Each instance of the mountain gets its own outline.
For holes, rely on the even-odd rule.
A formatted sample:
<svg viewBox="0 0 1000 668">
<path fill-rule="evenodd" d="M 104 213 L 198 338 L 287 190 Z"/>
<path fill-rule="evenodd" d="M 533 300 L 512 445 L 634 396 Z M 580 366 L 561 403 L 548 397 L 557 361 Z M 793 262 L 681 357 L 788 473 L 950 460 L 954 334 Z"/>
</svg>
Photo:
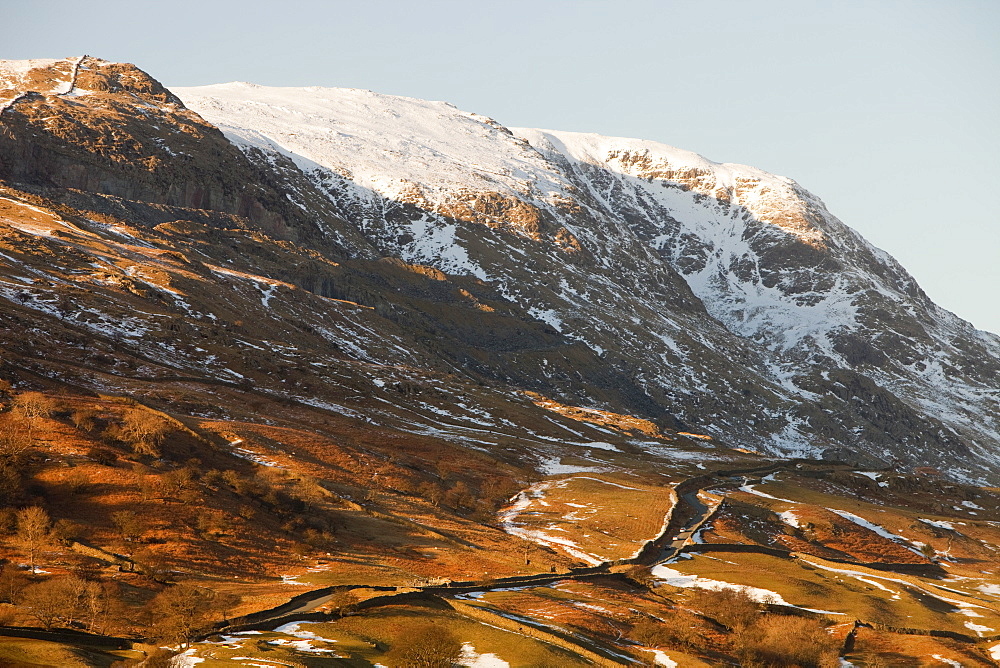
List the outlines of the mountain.
<svg viewBox="0 0 1000 668">
<path fill-rule="evenodd" d="M 0 62 L 0 639 L 0 662 L 66 665 L 161 665 L 185 644 L 185 666 L 206 659 L 306 665 L 413 665 L 406 653 L 435 639 L 447 665 L 809 665 L 914 665 L 929 656 L 948 665 L 988 666 L 998 657 L 1000 508 L 1000 472 L 1000 340 L 934 305 L 898 263 L 832 216 L 820 201 L 791 180 L 648 141 L 505 126 L 446 104 L 345 89 L 264 87 L 242 83 L 170 90 L 133 65 L 88 58 Z"/>
<path fill-rule="evenodd" d="M 692 153 L 649 141 L 506 127 L 491 119 L 437 103 L 346 89 L 276 88 L 236 83 L 175 90 L 187 106 L 217 126 L 257 164 L 289 159 L 331 200 L 342 218 L 353 223 L 382 253 L 486 282 L 528 317 L 550 324 L 564 339 L 580 342 L 606 366 L 620 371 L 619 387 L 628 389 L 612 406 L 668 424 L 676 423 L 766 452 L 786 454 L 822 453 L 845 459 L 932 465 L 968 480 L 996 472 L 1000 409 L 1000 341 L 933 304 L 898 263 L 832 216 L 820 200 L 792 181 L 746 166 L 714 163 Z M 500 379 L 551 392 L 554 374 L 522 358 L 517 374 Z M 559 389 L 561 397 L 601 403 L 585 383 Z"/>
<path fill-rule="evenodd" d="M 435 269 L 471 295 L 488 292 L 494 321 L 467 323 L 468 309 L 392 306 L 393 318 L 411 333 L 419 320 L 427 333 L 419 346 L 434 366 L 586 405 L 640 415 L 670 429 L 694 431 L 773 455 L 818 455 L 884 465 L 934 466 L 964 480 L 984 480 L 998 470 L 1000 340 L 934 305 L 900 265 L 831 215 L 820 200 L 790 180 L 740 165 L 722 164 L 655 142 L 509 127 L 450 105 L 347 89 L 273 88 L 237 83 L 168 91 L 136 68 L 90 59 L 17 62 L 3 68 L 11 91 L 4 112 L 0 173 L 4 180 L 65 193 L 64 202 L 108 212 L 140 202 L 145 225 L 174 224 L 179 209 L 238 217 L 255 230 L 317 256 L 265 266 L 263 258 L 244 256 L 240 270 L 330 297 L 372 306 L 388 297 L 356 276 L 335 279 L 348 263 L 387 258 Z M 399 353 L 354 331 L 357 359 L 390 361 Z"/>
</svg>

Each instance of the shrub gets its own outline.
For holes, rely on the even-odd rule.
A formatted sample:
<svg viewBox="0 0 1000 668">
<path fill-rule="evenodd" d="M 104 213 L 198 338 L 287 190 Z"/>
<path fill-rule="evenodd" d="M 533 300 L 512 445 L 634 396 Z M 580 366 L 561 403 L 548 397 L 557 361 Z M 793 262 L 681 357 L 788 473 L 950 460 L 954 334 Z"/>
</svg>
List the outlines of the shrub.
<svg viewBox="0 0 1000 668">
<path fill-rule="evenodd" d="M 87 529 L 84 525 L 65 519 L 59 519 L 54 524 L 50 535 L 53 541 L 57 542 L 63 545 L 68 545 L 86 534 Z"/>
<path fill-rule="evenodd" d="M 838 656 L 841 643 L 834 639 L 818 621 L 799 617 L 768 615 L 753 624 L 738 631 L 733 642 L 735 651 L 742 665 L 754 665 L 778 668 L 788 667 L 811 668 L 835 668 L 838 664 Z"/>
<path fill-rule="evenodd" d="M 388 654 L 389 664 L 401 668 L 449 668 L 459 659 L 462 645 L 448 629 L 438 625 L 427 623 L 412 629 L 404 641 L 397 641 Z"/>
<path fill-rule="evenodd" d="M 142 475 L 138 481 L 138 485 L 141 497 L 143 501 L 149 501 L 154 498 L 163 496 L 163 487 L 158 476 L 154 475 Z"/>
<path fill-rule="evenodd" d="M 93 446 L 88 451 L 87 456 L 95 462 L 103 466 L 113 466 L 117 460 L 117 456 L 115 452 L 107 448 L 98 446 Z"/>
<path fill-rule="evenodd" d="M 158 582 L 163 582 L 169 579 L 171 574 L 168 562 L 158 553 L 148 548 L 136 553 L 133 557 L 133 562 L 136 570 L 148 578 Z"/>
<path fill-rule="evenodd" d="M 177 652 L 164 648 L 156 648 L 148 652 L 147 658 L 139 663 L 134 663 L 130 660 L 113 663 L 110 668 L 130 668 L 133 666 L 144 668 L 171 668 L 175 667 L 174 658 Z"/>
<path fill-rule="evenodd" d="M 481 493 L 482 501 L 490 506 L 495 510 L 505 505 L 508 500 L 520 491 L 521 487 L 514 479 L 503 476 L 489 477 L 481 484 Z"/>
<path fill-rule="evenodd" d="M 162 475 L 160 480 L 164 493 L 167 495 L 177 496 L 183 490 L 192 488 L 193 482 L 190 469 L 185 468 L 170 471 Z"/>
<path fill-rule="evenodd" d="M 197 515 L 195 519 L 195 528 L 199 535 L 204 539 L 210 538 L 214 534 L 218 534 L 225 533 L 230 527 L 229 523 L 225 516 L 221 513 L 216 511 L 202 510 Z"/>
<path fill-rule="evenodd" d="M 237 471 L 233 470 L 226 470 L 221 474 L 224 482 L 232 488 L 236 489 L 242 479 L 240 475 Z"/>
<path fill-rule="evenodd" d="M 465 482 L 460 480 L 455 483 L 453 487 L 446 492 L 445 497 L 445 502 L 450 506 L 458 510 L 468 510 L 475 507 L 475 499 L 470 490 Z"/>
<path fill-rule="evenodd" d="M 418 486 L 417 490 L 420 495 L 435 507 L 438 507 L 444 499 L 444 493 L 440 486 L 432 482 L 423 482 Z"/>
<path fill-rule="evenodd" d="M 652 574 L 650 568 L 645 566 L 636 565 L 629 568 L 624 574 L 627 578 L 639 586 L 652 589 L 656 584 L 657 580 Z"/>
<path fill-rule="evenodd" d="M 112 522 L 114 523 L 120 538 L 124 542 L 136 542 L 140 541 L 146 530 L 145 524 L 137 515 L 134 511 L 128 510 L 114 512 L 111 516 Z"/>
<path fill-rule="evenodd" d="M 217 488 L 223 481 L 223 475 L 218 469 L 211 469 L 202 476 L 202 482 L 206 487 Z"/>
<path fill-rule="evenodd" d="M 24 478 L 21 469 L 22 467 L 9 461 L 0 460 L 0 506 L 7 505 L 12 505 L 20 501 L 24 496 L 26 491 Z"/>
<path fill-rule="evenodd" d="M 90 485 L 90 479 L 85 472 L 78 469 L 75 469 L 66 476 L 66 484 L 72 494 L 82 494 L 86 492 Z"/>
<path fill-rule="evenodd" d="M 660 620 L 646 618 L 636 622 L 628 636 L 648 646 L 662 646 L 683 649 L 693 647 L 697 644 L 699 637 L 696 629 L 700 626 L 700 621 L 694 614 L 677 610 Z"/>
<path fill-rule="evenodd" d="M 761 606 L 742 589 L 727 589 L 716 590 L 698 590 L 694 592 L 689 600 L 690 604 L 699 610 L 705 615 L 731 630 L 737 630 L 748 626 L 756 621 L 760 617 Z"/>
<path fill-rule="evenodd" d="M 90 432 L 95 428 L 96 424 L 95 419 L 98 413 L 92 409 L 78 409 L 71 414 L 71 421 L 78 430 L 85 432 Z"/>
<path fill-rule="evenodd" d="M 155 457 L 160 457 L 159 445 L 170 430 L 170 426 L 160 417 L 142 408 L 130 408 L 124 413 L 121 429 L 123 440 L 130 443 L 137 454 L 143 454 Z"/>
<path fill-rule="evenodd" d="M 11 534 L 16 530 L 17 520 L 17 511 L 13 508 L 7 507 L 5 508 L 0 508 L 0 536 L 6 536 Z"/>
</svg>

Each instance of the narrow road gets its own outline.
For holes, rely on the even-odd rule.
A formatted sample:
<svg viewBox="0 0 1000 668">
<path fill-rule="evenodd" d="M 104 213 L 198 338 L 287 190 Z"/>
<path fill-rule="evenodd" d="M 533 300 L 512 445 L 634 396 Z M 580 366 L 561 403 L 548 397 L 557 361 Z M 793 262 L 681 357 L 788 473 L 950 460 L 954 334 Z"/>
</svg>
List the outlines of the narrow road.
<svg viewBox="0 0 1000 668">
<path fill-rule="evenodd" d="M 692 513 L 692 515 L 661 550 L 655 559 L 653 566 L 665 562 L 675 557 L 679 552 L 693 537 L 714 512 L 716 508 L 705 505 L 698 497 L 699 488 L 682 493 L 678 498 L 678 506 L 683 502 Z"/>
<path fill-rule="evenodd" d="M 474 591 L 490 591 L 494 589 L 527 586 L 543 586 L 563 580 L 574 580 L 609 574 L 612 566 L 630 565 L 655 566 L 674 558 L 715 511 L 715 507 L 706 505 L 698 497 L 698 492 L 706 488 L 734 487 L 745 483 L 745 475 L 760 475 L 785 470 L 797 470 L 806 467 L 814 471 L 825 470 L 854 470 L 849 465 L 809 460 L 793 460 L 757 468 L 720 471 L 684 481 L 676 488 L 687 487 L 678 496 L 678 501 L 672 512 L 672 518 L 661 535 L 649 543 L 649 549 L 645 549 L 636 558 L 605 562 L 593 567 L 577 568 L 564 572 L 498 578 L 485 582 L 473 581 L 452 583 L 446 586 L 407 587 L 407 593 L 421 592 L 437 596 L 449 597 Z M 273 620 L 286 619 L 290 615 L 310 613 L 332 600 L 338 592 L 353 589 L 377 589 L 391 594 L 397 591 L 396 586 L 346 585 L 319 589 L 302 594 L 286 604 L 245 617 L 246 623 L 255 627 L 264 627 Z M 240 619 L 233 626 L 216 629 L 215 633 L 241 627 Z"/>
</svg>

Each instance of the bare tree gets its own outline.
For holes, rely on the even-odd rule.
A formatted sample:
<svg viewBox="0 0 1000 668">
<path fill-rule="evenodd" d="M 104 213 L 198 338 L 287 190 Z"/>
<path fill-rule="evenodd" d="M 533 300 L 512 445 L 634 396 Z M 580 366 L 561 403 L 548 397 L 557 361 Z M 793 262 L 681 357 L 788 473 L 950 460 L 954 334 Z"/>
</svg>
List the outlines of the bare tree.
<svg viewBox="0 0 1000 668">
<path fill-rule="evenodd" d="M 216 592 L 212 600 L 212 606 L 218 616 L 221 616 L 223 622 L 228 622 L 234 609 L 240 604 L 242 600 L 238 595 L 228 592 Z"/>
<path fill-rule="evenodd" d="M 17 460 L 30 446 L 32 442 L 33 425 L 31 420 L 25 418 L 17 412 L 7 416 L 0 424 L 0 457 L 10 462 Z"/>
<path fill-rule="evenodd" d="M 80 430 L 86 432 L 92 431 L 96 425 L 97 411 L 91 408 L 82 408 L 73 412 L 71 418 L 75 427 Z"/>
<path fill-rule="evenodd" d="M 132 445 L 134 451 L 138 454 L 145 454 L 156 457 L 160 455 L 159 446 L 163 439 L 169 431 L 169 426 L 161 417 L 141 408 L 132 408 L 125 412 L 123 417 L 122 434 Z"/>
<path fill-rule="evenodd" d="M 64 611 L 63 615 L 68 625 L 73 625 L 76 620 L 81 616 L 85 616 L 85 611 L 88 598 L 90 594 L 90 589 L 89 585 L 93 584 L 75 574 L 70 574 L 69 576 L 61 579 L 65 592 Z"/>
<path fill-rule="evenodd" d="M 28 578 L 15 563 L 6 562 L 0 570 L 0 601 L 15 604 L 19 602 L 20 596 L 23 590 L 28 585 Z"/>
<path fill-rule="evenodd" d="M 130 543 L 140 541 L 145 531 L 145 524 L 137 515 L 134 511 L 128 510 L 123 510 L 112 513 L 111 517 L 123 542 Z"/>
<path fill-rule="evenodd" d="M 106 634 L 114 623 L 121 620 L 123 616 L 121 594 L 116 584 L 109 582 L 88 582 L 87 597 L 84 604 L 84 612 L 86 616 L 86 625 L 91 632 L 99 634 Z"/>
<path fill-rule="evenodd" d="M 32 573 L 36 572 L 36 558 L 41 550 L 50 542 L 50 535 L 51 521 L 48 514 L 42 507 L 32 506 L 18 511 L 17 518 L 17 528 L 14 540 L 15 545 L 27 556 Z"/>
<path fill-rule="evenodd" d="M 14 412 L 29 420 L 33 420 L 43 417 L 49 417 L 54 409 L 54 402 L 49 398 L 40 392 L 24 392 L 16 397 L 11 405 Z"/>
<path fill-rule="evenodd" d="M 204 588 L 183 584 L 179 584 L 167 588 L 150 601 L 149 607 L 153 629 L 158 639 L 165 642 L 187 646 L 205 621 L 210 612 L 209 607 L 214 595 L 211 591 Z"/>
<path fill-rule="evenodd" d="M 55 578 L 27 587 L 19 603 L 24 608 L 48 630 L 58 622 L 70 626 L 80 622 L 93 632 L 102 632 L 107 628 L 110 615 L 120 608 L 120 598 L 113 584 L 85 580 L 75 575 L 71 575 L 67 577 Z"/>
<path fill-rule="evenodd" d="M 20 604 L 29 611 L 29 614 L 39 621 L 46 630 L 51 629 L 56 622 L 66 618 L 67 612 L 72 606 L 66 605 L 69 592 L 65 579 L 52 579 L 27 587 L 24 591 Z"/>
<path fill-rule="evenodd" d="M 21 466 L 15 461 L 11 461 L 11 458 L 0 456 L 0 506 L 16 503 L 22 495 L 24 490 L 24 484 Z"/>
</svg>

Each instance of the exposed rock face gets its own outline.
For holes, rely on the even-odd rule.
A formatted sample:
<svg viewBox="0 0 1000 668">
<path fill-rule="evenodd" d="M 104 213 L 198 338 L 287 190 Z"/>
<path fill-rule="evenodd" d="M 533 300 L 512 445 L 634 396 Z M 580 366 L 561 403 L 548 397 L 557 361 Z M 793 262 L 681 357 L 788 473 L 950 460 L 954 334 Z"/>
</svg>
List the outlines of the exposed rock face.
<svg viewBox="0 0 1000 668">
<path fill-rule="evenodd" d="M 0 85 L 11 86 L 0 93 L 0 179 L 45 189 L 65 189 L 175 207 L 223 212 L 244 218 L 249 224 L 279 238 L 296 239 L 319 234 L 314 218 L 330 215 L 320 208 L 309 216 L 289 199 L 288 189 L 301 187 L 296 174 L 283 174 L 286 183 L 280 192 L 273 184 L 272 172 L 281 170 L 282 164 L 259 168 L 229 142 L 218 129 L 184 106 L 182 101 L 134 65 L 107 62 L 96 58 L 85 57 L 60 61 L 10 61 L 0 68 Z"/>
<path fill-rule="evenodd" d="M 727 443 L 781 454 L 818 453 L 865 462 L 936 466 L 958 477 L 981 478 L 1000 473 L 1000 341 L 935 306 L 898 264 L 829 214 L 821 202 L 788 179 L 739 165 L 721 165 L 656 142 L 514 128 L 449 105 L 340 89 L 275 89 L 237 83 L 169 92 L 135 67 L 88 59 L 1 66 L 0 180 L 41 197 L 32 207 L 63 206 L 64 232 L 32 241 L 36 268 L 45 248 L 82 274 L 88 264 L 71 227 L 98 212 L 142 228 L 144 243 L 165 252 L 129 261 L 146 267 L 92 281 L 105 311 L 115 310 L 115 300 L 156 299 L 184 336 L 217 336 L 212 363 L 278 392 L 289 373 L 298 394 L 370 387 L 373 365 L 390 365 L 393 377 L 437 373 L 496 388 L 498 398 L 524 388 L 565 402 L 640 416 L 665 429 L 705 432 Z M 222 326 L 252 318 L 259 337 Z M 283 339 L 297 351 L 286 354 L 269 342 Z M 408 392 L 391 399 L 416 406 Z M 267 354 L 238 343 L 253 339 Z M 163 347 L 163 358 L 188 359 Z M 329 300 L 355 303 L 347 311 Z"/>
</svg>

